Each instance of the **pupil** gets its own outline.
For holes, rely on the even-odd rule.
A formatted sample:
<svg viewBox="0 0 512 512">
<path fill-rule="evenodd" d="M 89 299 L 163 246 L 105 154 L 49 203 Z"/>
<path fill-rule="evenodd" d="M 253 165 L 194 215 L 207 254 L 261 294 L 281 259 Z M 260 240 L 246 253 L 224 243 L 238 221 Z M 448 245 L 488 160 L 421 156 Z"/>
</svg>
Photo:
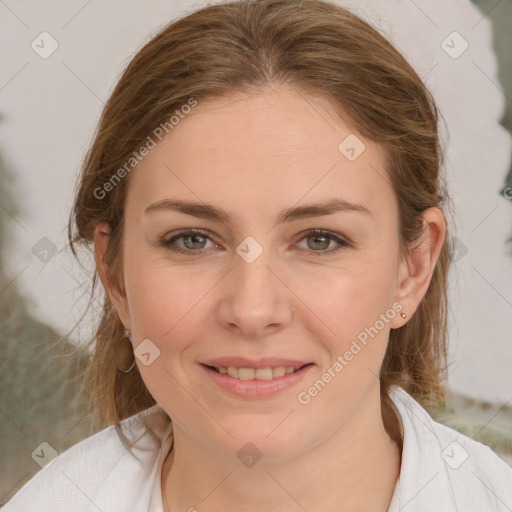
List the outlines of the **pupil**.
<svg viewBox="0 0 512 512">
<path fill-rule="evenodd" d="M 198 239 L 204 238 L 200 235 L 191 235 L 185 238 L 193 241 L 192 244 L 192 245 L 196 245 L 194 244 L 198 243 L 197 240 Z"/>
<path fill-rule="evenodd" d="M 311 237 L 309 237 L 315 240 L 323 240 L 325 245 L 326 240 L 327 242 L 327 247 L 329 244 L 328 237 L 325 235 L 315 235 Z M 321 241 L 320 243 L 322 243 Z"/>
</svg>

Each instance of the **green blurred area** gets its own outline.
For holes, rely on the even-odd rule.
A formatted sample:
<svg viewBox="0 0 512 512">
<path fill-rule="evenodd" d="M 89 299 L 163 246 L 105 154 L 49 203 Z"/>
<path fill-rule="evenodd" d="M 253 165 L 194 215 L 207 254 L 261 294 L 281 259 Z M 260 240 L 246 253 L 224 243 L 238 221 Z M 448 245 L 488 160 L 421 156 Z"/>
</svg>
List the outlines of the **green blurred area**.
<svg viewBox="0 0 512 512">
<path fill-rule="evenodd" d="M 493 29 L 493 43 L 494 49 L 498 62 L 498 70 L 499 86 L 505 98 L 505 109 L 500 122 L 512 135 L 512 0 L 471 0 L 479 9 L 485 17 L 491 21 Z M 504 178 L 502 193 L 504 188 L 508 187 L 512 187 L 512 157 L 507 174 Z"/>
<path fill-rule="evenodd" d="M 75 347 L 50 326 L 34 318 L 32 302 L 20 292 L 15 276 L 5 274 L 5 259 L 9 244 L 10 232 L 19 212 L 15 198 L 13 174 L 9 173 L 0 153 L 0 238 L 2 242 L 0 253 L 0 316 L 1 328 L 0 347 L 2 356 L 0 362 L 0 506 L 6 503 L 17 489 L 42 468 L 31 455 L 43 441 L 49 443 L 53 449 L 60 453 L 93 433 L 85 402 L 82 396 L 79 377 L 87 362 L 84 356 L 70 357 Z"/>
</svg>

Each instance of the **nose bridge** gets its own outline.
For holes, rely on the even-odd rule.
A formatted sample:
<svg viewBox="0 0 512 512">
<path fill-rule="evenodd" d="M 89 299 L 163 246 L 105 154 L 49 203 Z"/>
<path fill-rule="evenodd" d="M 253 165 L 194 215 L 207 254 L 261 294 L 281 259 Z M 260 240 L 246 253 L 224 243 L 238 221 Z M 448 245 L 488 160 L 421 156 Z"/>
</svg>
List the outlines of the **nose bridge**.
<svg viewBox="0 0 512 512">
<path fill-rule="evenodd" d="M 273 251 L 270 246 L 270 237 L 267 237 L 268 244 L 264 244 L 263 238 L 258 241 L 252 237 L 246 237 L 236 249 L 237 254 L 234 259 L 234 269 L 230 276 L 231 282 L 227 288 L 228 296 L 224 295 L 220 320 L 232 326 L 236 325 L 242 331 L 252 337 L 264 334 L 264 330 L 282 328 L 291 318 L 291 306 L 286 287 L 275 274 L 279 274 L 279 266 L 275 260 Z"/>
<path fill-rule="evenodd" d="M 273 256 L 273 252 L 270 246 L 270 237 L 263 241 L 263 237 L 258 237 L 259 241 L 255 238 L 250 236 L 244 239 L 236 248 L 237 258 L 235 258 L 235 289 L 239 299 L 253 306 L 264 307 L 270 307 L 270 305 L 276 298 L 276 286 L 274 274 L 270 271 L 270 267 L 276 266 Z"/>
</svg>

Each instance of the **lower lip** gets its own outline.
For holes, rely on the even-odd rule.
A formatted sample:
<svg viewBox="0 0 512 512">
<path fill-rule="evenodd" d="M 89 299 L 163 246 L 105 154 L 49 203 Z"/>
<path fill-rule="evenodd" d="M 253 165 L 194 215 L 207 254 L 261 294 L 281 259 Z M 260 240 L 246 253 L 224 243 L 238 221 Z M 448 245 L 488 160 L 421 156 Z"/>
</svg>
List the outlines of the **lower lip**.
<svg viewBox="0 0 512 512">
<path fill-rule="evenodd" d="M 291 387 L 300 382 L 313 366 L 313 364 L 309 364 L 290 374 L 285 374 L 284 376 L 270 380 L 243 380 L 237 379 L 221 374 L 202 364 L 200 365 L 210 378 L 220 387 L 230 393 L 238 397 L 259 399 L 271 397 Z"/>
</svg>

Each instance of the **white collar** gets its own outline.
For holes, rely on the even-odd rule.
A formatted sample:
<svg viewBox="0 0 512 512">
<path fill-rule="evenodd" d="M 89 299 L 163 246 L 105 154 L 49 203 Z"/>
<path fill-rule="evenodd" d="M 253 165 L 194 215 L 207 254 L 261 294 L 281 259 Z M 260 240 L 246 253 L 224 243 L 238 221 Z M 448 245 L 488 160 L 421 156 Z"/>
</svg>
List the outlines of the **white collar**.
<svg viewBox="0 0 512 512">
<path fill-rule="evenodd" d="M 416 400 L 400 387 L 392 386 L 389 395 L 399 414 L 403 433 L 402 459 L 400 474 L 387 512 L 456 512 L 474 510 L 512 511 L 512 469 L 487 447 L 433 420 L 428 413 Z M 138 476 L 139 486 L 140 508 L 132 505 L 130 509 L 145 510 L 152 512 L 162 512 L 161 472 L 163 463 L 172 446 L 172 426 L 169 422 L 161 437 L 162 443 L 158 452 L 153 455 L 151 461 L 147 460 L 148 469 Z M 157 405 L 151 409 L 164 411 Z M 103 489 L 109 489 L 108 480 Z"/>
</svg>

